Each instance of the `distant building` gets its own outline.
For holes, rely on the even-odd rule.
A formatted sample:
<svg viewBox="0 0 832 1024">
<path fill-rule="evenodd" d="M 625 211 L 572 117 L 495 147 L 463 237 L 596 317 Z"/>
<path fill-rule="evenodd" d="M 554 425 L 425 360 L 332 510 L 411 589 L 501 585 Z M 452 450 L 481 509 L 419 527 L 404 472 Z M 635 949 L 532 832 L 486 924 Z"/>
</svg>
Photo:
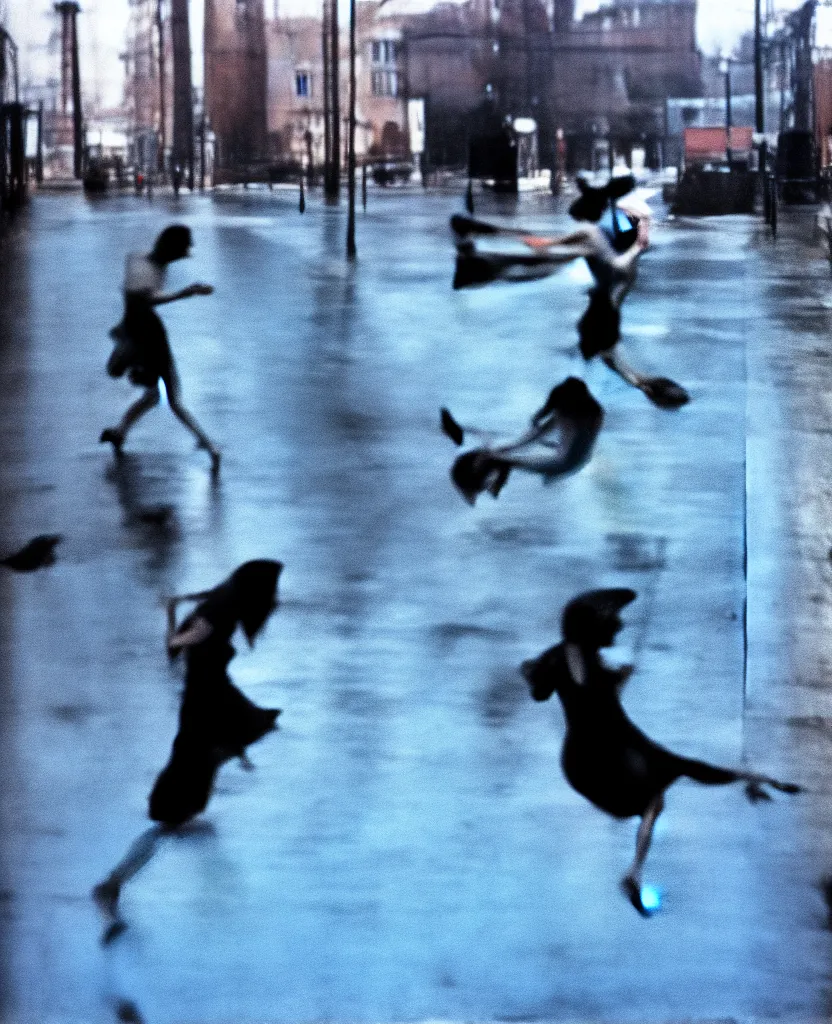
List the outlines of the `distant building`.
<svg viewBox="0 0 832 1024">
<path fill-rule="evenodd" d="M 425 14 L 408 17 L 403 23 L 409 94 L 426 96 L 428 147 L 433 162 L 464 164 L 468 136 L 521 115 L 537 122 L 541 163 L 553 165 L 559 129 L 565 135 L 569 169 L 611 163 L 617 154 L 629 161 L 633 148 L 645 149 L 648 162 L 658 165 L 663 159 L 665 105 L 668 97 L 701 96 L 701 60 L 695 41 L 696 0 L 617 0 L 575 21 L 573 0 L 472 0 L 462 4 L 441 4 Z"/>
<path fill-rule="evenodd" d="M 129 116 L 130 161 L 136 169 L 146 173 L 155 171 L 159 161 L 159 139 L 162 128 L 162 106 L 160 100 L 159 53 L 159 37 L 156 22 L 157 4 L 152 0 L 131 0 L 126 43 L 122 57 L 125 73 L 125 107 Z"/>
<path fill-rule="evenodd" d="M 570 163 L 574 166 L 593 166 L 604 153 L 610 162 L 616 152 L 627 157 L 634 147 L 645 149 L 649 164 L 661 164 L 666 102 L 669 97 L 695 97 L 701 95 L 701 58 L 696 46 L 696 0 L 614 0 L 613 4 L 599 8 L 574 24 L 566 37 L 557 41 L 554 50 L 553 102 L 555 115 L 570 142 Z"/>
<path fill-rule="evenodd" d="M 403 0 L 361 0 L 357 6 L 357 153 L 359 158 L 408 156 L 414 102 L 423 105 L 426 162 L 431 166 L 465 167 L 470 138 L 495 130 L 521 116 L 537 123 L 535 146 L 544 167 L 553 164 L 559 131 L 565 139 L 568 168 L 604 165 L 618 156 L 629 160 L 634 147 L 644 150 L 649 164 L 663 161 L 668 97 L 700 97 L 702 64 L 695 42 L 696 0 L 617 0 L 575 21 L 575 0 L 470 0 L 460 3 L 439 3 L 424 13 L 412 13 Z M 324 159 L 322 25 L 319 17 L 263 19 L 262 4 L 253 0 L 206 0 L 206 111 L 217 137 L 219 167 L 265 159 L 287 165 L 319 167 Z M 340 35 L 340 90 L 344 148 L 348 105 L 348 31 L 344 25 Z"/>
<path fill-rule="evenodd" d="M 270 158 L 278 163 L 306 166 L 311 152 L 313 166 L 321 166 L 324 158 L 324 139 L 322 22 L 313 18 L 276 18 L 267 23 L 268 79 L 268 129 Z M 374 0 L 365 0 L 357 5 L 356 114 L 357 118 L 356 153 L 359 158 L 378 156 L 407 159 L 409 151 L 404 54 L 400 17 Z M 344 28 L 340 34 L 339 84 L 340 88 L 342 165 L 346 162 L 348 104 L 349 100 L 349 32 Z"/>
</svg>

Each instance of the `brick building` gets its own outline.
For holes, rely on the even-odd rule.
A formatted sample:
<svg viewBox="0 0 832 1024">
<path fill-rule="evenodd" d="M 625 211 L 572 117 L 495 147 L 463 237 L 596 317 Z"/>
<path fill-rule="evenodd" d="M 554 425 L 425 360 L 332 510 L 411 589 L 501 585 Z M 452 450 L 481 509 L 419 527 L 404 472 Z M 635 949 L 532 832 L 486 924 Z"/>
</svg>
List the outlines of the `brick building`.
<svg viewBox="0 0 832 1024">
<path fill-rule="evenodd" d="M 701 96 L 701 57 L 695 45 L 696 0 L 614 0 L 613 4 L 591 13 L 573 24 L 569 33 L 554 42 L 550 115 L 562 126 L 570 143 L 570 162 L 576 166 L 590 166 L 597 157 L 597 140 L 607 139 L 614 151 L 626 157 L 634 146 L 646 148 L 649 162 L 660 163 L 667 98 Z"/>
<path fill-rule="evenodd" d="M 268 137 L 270 158 L 279 163 L 299 163 L 305 167 L 311 150 L 313 166 L 321 166 L 324 156 L 322 25 L 318 18 L 273 18 L 267 25 L 266 34 L 268 61 Z M 369 155 L 408 156 L 407 115 L 402 42 L 401 18 L 374 0 L 366 0 L 357 7 L 357 118 L 356 151 L 359 158 Z M 349 92 L 349 37 L 344 27 L 340 34 L 340 74 L 342 165 L 346 163 L 347 123 Z"/>
<path fill-rule="evenodd" d="M 464 167 L 470 137 L 520 116 L 533 118 L 538 124 L 538 149 L 543 167 L 553 162 L 557 130 L 565 133 L 569 168 L 593 166 L 641 147 L 652 164 L 661 162 L 667 97 L 701 95 L 701 59 L 695 43 L 696 0 L 617 0 L 575 21 L 573 0 L 468 0 L 462 3 L 439 3 L 425 13 L 413 14 L 402 0 L 360 0 L 357 6 L 357 155 L 405 155 L 408 147 L 408 100 L 424 100 L 429 165 Z M 219 162 L 266 156 L 272 161 L 306 164 L 310 154 L 316 167 L 323 161 L 322 22 L 316 17 L 263 19 L 262 0 L 206 0 L 206 107 L 218 140 Z M 346 120 L 348 105 L 348 33 L 344 25 L 340 41 L 341 115 Z"/>
</svg>

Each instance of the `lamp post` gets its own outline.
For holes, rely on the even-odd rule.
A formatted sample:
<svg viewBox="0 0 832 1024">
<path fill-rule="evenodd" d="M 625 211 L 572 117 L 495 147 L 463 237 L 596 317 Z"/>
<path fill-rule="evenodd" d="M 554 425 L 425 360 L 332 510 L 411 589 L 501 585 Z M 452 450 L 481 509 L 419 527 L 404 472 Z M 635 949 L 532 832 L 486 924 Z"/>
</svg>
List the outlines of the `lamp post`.
<svg viewBox="0 0 832 1024">
<path fill-rule="evenodd" d="M 350 0 L 350 45 L 349 78 L 350 88 L 349 97 L 348 144 L 348 212 L 347 235 L 347 257 L 354 260 L 356 254 L 355 229 L 355 201 L 356 157 L 355 146 L 356 124 L 356 55 L 356 0 Z"/>
</svg>

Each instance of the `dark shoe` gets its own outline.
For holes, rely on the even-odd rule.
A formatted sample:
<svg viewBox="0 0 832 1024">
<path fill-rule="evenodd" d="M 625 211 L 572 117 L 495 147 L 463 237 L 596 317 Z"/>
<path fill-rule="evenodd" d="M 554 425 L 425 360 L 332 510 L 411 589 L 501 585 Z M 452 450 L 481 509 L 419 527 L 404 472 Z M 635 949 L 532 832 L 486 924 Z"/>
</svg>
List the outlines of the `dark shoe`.
<svg viewBox="0 0 832 1024">
<path fill-rule="evenodd" d="M 652 915 L 650 910 L 643 904 L 641 893 L 641 887 L 630 877 L 628 876 L 621 880 L 621 888 L 631 904 L 642 916 L 648 918 Z"/>
<path fill-rule="evenodd" d="M 101 945 L 108 945 L 118 937 L 126 930 L 127 926 L 126 922 L 120 919 L 116 919 L 106 928 L 101 937 Z"/>
<path fill-rule="evenodd" d="M 107 918 L 112 920 L 118 918 L 118 902 L 120 894 L 120 886 L 116 882 L 107 880 L 98 884 L 93 888 L 91 895 L 101 913 Z"/>
<path fill-rule="evenodd" d="M 453 417 L 448 409 L 443 407 L 440 411 L 440 417 L 441 427 L 444 433 L 458 446 L 462 445 L 464 438 L 464 430 Z"/>
<path fill-rule="evenodd" d="M 113 447 L 115 455 L 121 455 L 124 438 L 120 432 L 114 428 L 107 428 L 101 432 L 99 439 L 99 443 L 110 443 Z"/>
</svg>

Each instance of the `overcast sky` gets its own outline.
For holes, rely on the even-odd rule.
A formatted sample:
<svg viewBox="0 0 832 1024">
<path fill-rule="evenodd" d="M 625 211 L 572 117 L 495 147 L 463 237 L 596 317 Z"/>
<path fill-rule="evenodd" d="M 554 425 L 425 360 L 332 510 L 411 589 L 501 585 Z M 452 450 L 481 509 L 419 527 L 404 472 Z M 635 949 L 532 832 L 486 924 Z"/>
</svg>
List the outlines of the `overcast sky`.
<svg viewBox="0 0 832 1024">
<path fill-rule="evenodd" d="M 79 18 L 79 36 L 82 52 L 82 72 L 84 91 L 110 107 L 120 101 L 123 75 L 119 54 L 123 50 L 128 12 L 128 0 L 81 0 L 82 12 Z M 54 36 L 58 19 L 54 13 L 52 0 L 0 0 L 0 5 L 5 4 L 9 13 L 9 29 L 20 47 L 21 78 L 38 81 L 58 74 L 58 57 L 55 42 L 50 46 L 50 36 Z M 753 27 L 753 0 L 699 0 L 698 35 L 700 47 L 706 52 L 730 50 L 741 33 Z M 190 0 L 191 19 L 195 57 L 194 75 L 196 84 L 201 83 L 201 61 L 199 57 L 199 42 L 201 35 L 203 0 Z M 278 0 L 280 12 L 286 14 L 317 12 L 321 4 L 314 0 Z M 599 0 L 578 0 L 578 14 L 599 7 Z M 802 0 L 781 0 L 777 9 L 794 9 Z M 276 0 L 265 0 L 269 15 L 273 12 Z"/>
</svg>

